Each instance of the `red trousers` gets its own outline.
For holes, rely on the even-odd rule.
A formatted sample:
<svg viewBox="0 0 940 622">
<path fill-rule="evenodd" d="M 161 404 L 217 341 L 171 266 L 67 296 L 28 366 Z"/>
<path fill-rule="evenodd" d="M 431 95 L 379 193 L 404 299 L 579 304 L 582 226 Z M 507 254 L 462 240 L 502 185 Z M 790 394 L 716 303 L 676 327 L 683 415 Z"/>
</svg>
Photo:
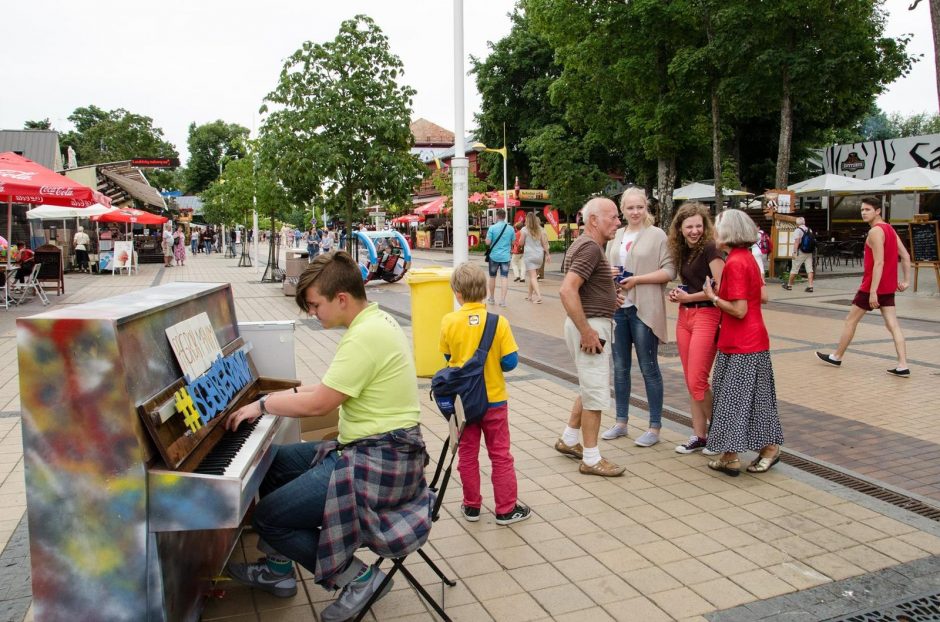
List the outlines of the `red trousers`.
<svg viewBox="0 0 940 622">
<path fill-rule="evenodd" d="M 491 465 L 491 478 L 494 492 L 495 514 L 503 514 L 513 510 L 517 500 L 517 481 L 514 469 L 514 460 L 510 452 L 510 436 L 508 420 L 508 404 L 489 408 L 481 421 L 466 425 L 461 437 L 458 452 L 458 471 L 460 475 L 463 489 L 463 506 L 478 508 L 482 505 L 479 456 L 481 433 L 485 442 Z"/>
<path fill-rule="evenodd" d="M 716 334 L 718 329 L 721 311 L 714 307 L 680 307 L 676 329 L 676 340 L 688 390 L 691 397 L 697 401 L 704 400 L 705 392 L 710 388 L 709 380 L 717 349 Z"/>
</svg>

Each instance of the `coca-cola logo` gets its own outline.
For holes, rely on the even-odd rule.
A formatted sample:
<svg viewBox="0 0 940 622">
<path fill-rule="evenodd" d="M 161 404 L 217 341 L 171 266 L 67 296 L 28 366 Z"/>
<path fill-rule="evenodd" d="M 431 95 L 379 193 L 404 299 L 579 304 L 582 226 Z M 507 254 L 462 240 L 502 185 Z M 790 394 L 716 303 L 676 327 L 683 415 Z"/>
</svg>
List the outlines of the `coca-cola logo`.
<svg viewBox="0 0 940 622">
<path fill-rule="evenodd" d="M 14 195 L 13 202 L 19 203 L 38 204 L 42 204 L 44 201 L 42 196 L 36 195 Z"/>
<path fill-rule="evenodd" d="M 27 181 L 31 180 L 35 173 L 26 171 L 20 171 L 12 169 L 0 169 L 0 177 L 3 177 L 20 181 Z"/>
<path fill-rule="evenodd" d="M 74 195 L 74 189 L 69 187 L 49 186 L 40 186 L 40 193 L 46 196 L 70 197 Z"/>
</svg>

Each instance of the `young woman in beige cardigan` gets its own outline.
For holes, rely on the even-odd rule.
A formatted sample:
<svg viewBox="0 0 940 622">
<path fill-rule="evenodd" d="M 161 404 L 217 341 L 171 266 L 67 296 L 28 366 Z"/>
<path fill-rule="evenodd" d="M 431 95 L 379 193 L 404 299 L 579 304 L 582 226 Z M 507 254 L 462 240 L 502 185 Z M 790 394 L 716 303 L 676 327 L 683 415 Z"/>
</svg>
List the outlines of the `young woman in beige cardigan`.
<svg viewBox="0 0 940 622">
<path fill-rule="evenodd" d="M 659 442 L 663 396 L 663 382 L 658 363 L 658 344 L 667 341 L 665 294 L 665 284 L 675 278 L 676 272 L 664 230 L 653 226 L 653 219 L 648 210 L 648 201 L 644 189 L 634 187 L 626 190 L 622 196 L 620 207 L 626 226 L 618 230 L 614 239 L 608 243 L 606 251 L 608 260 L 618 273 L 620 268 L 632 275 L 617 279 L 627 302 L 615 313 L 613 353 L 616 407 L 616 423 L 601 435 L 604 440 L 612 440 L 626 435 L 631 387 L 631 350 L 635 349 L 645 385 L 649 410 L 649 430 L 634 441 L 636 446 L 649 447 Z"/>
</svg>

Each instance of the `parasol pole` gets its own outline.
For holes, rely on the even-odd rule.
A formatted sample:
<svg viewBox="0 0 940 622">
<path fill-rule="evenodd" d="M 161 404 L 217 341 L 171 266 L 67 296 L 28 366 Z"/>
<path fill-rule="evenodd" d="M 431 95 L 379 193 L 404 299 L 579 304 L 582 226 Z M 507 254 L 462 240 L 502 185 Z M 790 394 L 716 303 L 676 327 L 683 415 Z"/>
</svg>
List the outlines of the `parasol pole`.
<svg viewBox="0 0 940 622">
<path fill-rule="evenodd" d="M 7 220 L 7 241 L 8 245 L 7 254 L 7 263 L 8 267 L 12 265 L 12 260 L 10 249 L 11 251 L 12 243 L 10 240 L 12 236 L 12 199 L 8 199 Z"/>
</svg>

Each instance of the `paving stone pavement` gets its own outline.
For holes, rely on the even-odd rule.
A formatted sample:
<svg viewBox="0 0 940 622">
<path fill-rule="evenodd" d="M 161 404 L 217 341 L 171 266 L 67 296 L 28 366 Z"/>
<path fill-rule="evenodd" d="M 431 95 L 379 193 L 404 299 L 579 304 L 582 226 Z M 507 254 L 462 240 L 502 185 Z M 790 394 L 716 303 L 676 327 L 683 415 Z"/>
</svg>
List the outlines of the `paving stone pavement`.
<svg viewBox="0 0 940 622">
<path fill-rule="evenodd" d="M 407 564 L 437 598 L 443 591 L 447 612 L 454 620 L 700 620 L 821 619 L 859 610 L 864 603 L 887 604 L 912 596 L 914 587 L 940 584 L 940 524 L 782 464 L 761 477 L 746 474 L 734 479 L 707 470 L 703 455 L 677 455 L 672 448 L 687 437 L 689 430 L 667 421 L 659 446 L 639 449 L 632 441 L 642 430 L 646 412 L 634 407 L 630 437 L 601 445 L 605 457 L 628 466 L 626 476 L 608 480 L 579 474 L 576 463 L 551 449 L 563 426 L 576 387 L 547 369 L 571 370 L 557 337 L 562 317 L 557 298 L 557 277 L 550 274 L 544 282 L 546 303 L 537 307 L 524 303 L 525 290 L 514 283 L 505 313 L 510 319 L 523 355 L 540 367 L 524 365 L 508 375 L 512 436 L 521 500 L 534 508 L 533 519 L 506 528 L 495 525 L 490 487 L 484 482 L 484 512 L 477 524 L 460 519 L 460 485 L 456 474 L 426 549 L 459 584 L 443 590 L 418 560 Z M 925 423 L 936 420 L 936 373 L 940 367 L 936 297 L 917 295 L 904 308 L 914 374 L 908 382 L 884 375 L 892 348 L 877 318 L 865 321 L 843 369 L 831 370 L 811 364 L 811 349 L 833 343 L 846 308 L 830 302 L 852 296 L 819 280 L 813 297 L 776 291 L 767 315 L 788 448 L 803 442 L 827 462 L 832 456 L 849 463 L 853 455 L 875 467 L 869 476 L 886 481 L 897 475 L 896 485 L 933 500 L 936 480 L 917 471 L 929 470 L 940 432 Z M 322 330 L 317 322 L 303 317 L 275 285 L 259 283 L 260 272 L 218 255 L 197 255 L 183 267 L 142 266 L 139 274 L 128 276 L 66 275 L 67 294 L 52 297 L 54 306 L 74 304 L 176 280 L 232 282 L 239 321 L 297 319 L 296 356 L 300 380 L 313 383 L 324 373 L 341 332 Z M 0 374 L 0 562 L 0 620 L 29 620 L 25 509 L 18 376 L 14 364 Z M 202 620 L 312 620 L 336 596 L 320 589 L 304 570 L 298 596 L 286 600 L 227 584 L 207 605 Z M 430 620 L 432 615 L 404 581 L 398 581 L 391 593 L 377 604 L 368 620 Z M 431 455 L 437 457 L 447 428 L 427 397 L 428 380 L 421 378 L 422 424 Z M 43 310 L 35 301 L 0 314 L 0 346 L 10 362 L 16 354 L 14 317 Z M 369 286 L 369 297 L 399 314 L 408 314 L 408 286 L 401 284 Z M 662 357 L 668 406 L 681 411 L 686 400 L 678 359 Z M 258 556 L 252 533 L 244 535 L 236 557 Z M 417 252 L 416 266 L 449 262 L 448 257 Z M 895 450 L 877 459 L 880 440 Z M 642 381 L 634 377 L 634 391 L 642 404 Z M 869 600 L 839 598 L 847 590 Z M 484 476 L 489 474 L 488 457 L 481 453 Z M 902 464 L 903 456 L 929 458 Z M 405 331 L 419 330 L 403 319 Z"/>
</svg>

